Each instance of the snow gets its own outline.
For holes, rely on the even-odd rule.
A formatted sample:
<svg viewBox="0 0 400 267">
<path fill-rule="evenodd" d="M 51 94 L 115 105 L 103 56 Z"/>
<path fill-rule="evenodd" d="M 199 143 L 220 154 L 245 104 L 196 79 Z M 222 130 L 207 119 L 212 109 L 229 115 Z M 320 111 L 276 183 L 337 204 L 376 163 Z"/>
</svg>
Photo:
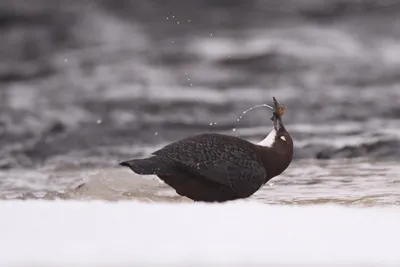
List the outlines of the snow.
<svg viewBox="0 0 400 267">
<path fill-rule="evenodd" d="M 400 207 L 376 207 L 362 208 L 325 205 L 309 206 L 270 205 L 247 201 L 241 201 L 222 204 L 182 203 L 142 203 L 134 201 L 114 202 L 90 201 L 63 201 L 0 201 L 0 266 L 103 266 L 285 266 L 400 266 L 400 252 L 398 244 L 400 239 Z"/>
</svg>

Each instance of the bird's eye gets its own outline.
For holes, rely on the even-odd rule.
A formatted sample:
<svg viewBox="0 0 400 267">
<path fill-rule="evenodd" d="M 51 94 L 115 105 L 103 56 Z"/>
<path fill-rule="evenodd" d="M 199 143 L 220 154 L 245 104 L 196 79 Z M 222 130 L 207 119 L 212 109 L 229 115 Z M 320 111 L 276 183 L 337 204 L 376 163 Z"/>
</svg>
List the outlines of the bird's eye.
<svg viewBox="0 0 400 267">
<path fill-rule="evenodd" d="M 281 135 L 283 136 L 280 136 L 280 139 L 286 142 L 286 140 L 285 136 Z"/>
</svg>

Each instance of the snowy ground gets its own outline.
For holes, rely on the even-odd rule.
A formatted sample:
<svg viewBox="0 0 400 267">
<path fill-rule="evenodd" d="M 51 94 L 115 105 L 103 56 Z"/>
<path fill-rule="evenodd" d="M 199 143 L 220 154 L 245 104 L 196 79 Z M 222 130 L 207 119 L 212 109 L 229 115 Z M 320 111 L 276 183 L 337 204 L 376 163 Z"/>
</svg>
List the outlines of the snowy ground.
<svg viewBox="0 0 400 267">
<path fill-rule="evenodd" d="M 2 201 L 0 205 L 0 266 L 146 266 L 400 266 L 400 250 L 398 244 L 400 237 L 400 208 L 351 208 L 336 206 L 273 206 L 248 202 L 240 202 L 217 205 L 182 203 L 162 204 L 158 203 L 120 202 L 28 201 Z"/>
</svg>

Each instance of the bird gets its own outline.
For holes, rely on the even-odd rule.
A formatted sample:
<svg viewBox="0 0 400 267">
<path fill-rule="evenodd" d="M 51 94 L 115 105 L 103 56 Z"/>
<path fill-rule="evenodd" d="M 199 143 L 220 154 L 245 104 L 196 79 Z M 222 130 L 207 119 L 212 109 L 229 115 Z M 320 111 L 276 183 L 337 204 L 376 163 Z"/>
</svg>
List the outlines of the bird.
<svg viewBox="0 0 400 267">
<path fill-rule="evenodd" d="M 128 160 L 118 163 L 122 166 L 129 168 L 138 175 L 156 175 L 166 184 L 175 190 L 178 195 L 189 198 L 195 202 L 226 202 L 250 197 L 271 179 L 283 173 L 291 163 L 293 155 L 293 139 L 283 124 L 282 117 L 285 111 L 285 107 L 277 102 L 273 96 L 274 107 L 272 116 L 273 126 L 269 134 L 260 142 L 254 143 L 239 137 L 217 133 L 204 133 L 187 137 L 171 143 L 152 153 L 146 158 Z"/>
</svg>

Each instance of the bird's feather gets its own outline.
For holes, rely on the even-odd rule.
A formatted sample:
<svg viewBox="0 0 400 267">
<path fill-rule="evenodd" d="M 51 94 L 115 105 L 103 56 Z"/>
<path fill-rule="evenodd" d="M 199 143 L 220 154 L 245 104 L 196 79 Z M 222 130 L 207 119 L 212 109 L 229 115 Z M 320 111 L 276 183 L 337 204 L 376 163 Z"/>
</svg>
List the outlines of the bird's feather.
<svg viewBox="0 0 400 267">
<path fill-rule="evenodd" d="M 217 134 L 204 134 L 187 138 L 169 145 L 153 153 L 153 154 L 166 160 L 173 161 L 174 163 L 190 172 L 199 174 L 199 178 L 207 179 L 214 182 L 228 186 L 240 196 L 245 196 L 253 194 L 256 191 L 266 182 L 266 173 L 264 168 L 258 157 L 253 144 L 245 140 L 229 136 Z"/>
</svg>

